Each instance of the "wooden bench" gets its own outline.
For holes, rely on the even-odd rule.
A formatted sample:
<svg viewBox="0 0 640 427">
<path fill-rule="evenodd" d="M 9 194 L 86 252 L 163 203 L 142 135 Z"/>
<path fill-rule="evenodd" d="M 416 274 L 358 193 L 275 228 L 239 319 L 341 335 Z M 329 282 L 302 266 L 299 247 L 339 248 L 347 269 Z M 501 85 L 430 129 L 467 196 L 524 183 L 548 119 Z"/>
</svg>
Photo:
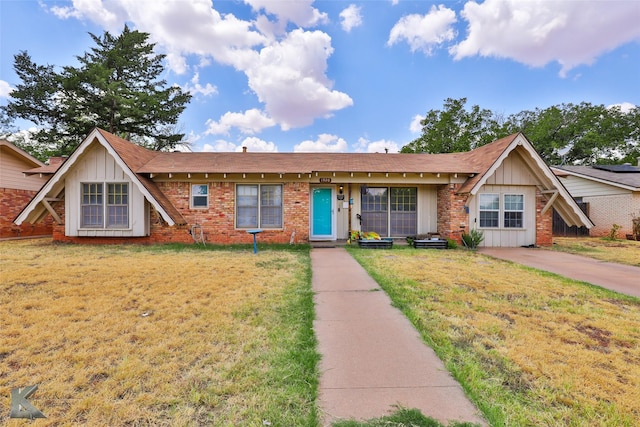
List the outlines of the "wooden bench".
<svg viewBox="0 0 640 427">
<path fill-rule="evenodd" d="M 423 249 L 447 249 L 448 245 L 447 240 L 441 239 L 424 239 L 420 240 L 413 240 L 413 247 Z"/>
</svg>

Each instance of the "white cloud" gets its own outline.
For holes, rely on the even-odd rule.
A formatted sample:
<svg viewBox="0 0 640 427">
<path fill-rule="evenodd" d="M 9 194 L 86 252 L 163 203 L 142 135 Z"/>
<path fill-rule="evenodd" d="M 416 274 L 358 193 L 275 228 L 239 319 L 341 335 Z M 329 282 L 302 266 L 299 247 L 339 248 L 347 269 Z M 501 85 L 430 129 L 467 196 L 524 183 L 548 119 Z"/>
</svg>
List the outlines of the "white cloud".
<svg viewBox="0 0 640 427">
<path fill-rule="evenodd" d="M 564 77 L 572 69 L 580 65 L 593 63 L 597 56 L 622 44 L 633 41 L 640 41 L 640 8 L 636 1 L 615 0 L 609 1 L 487 0 L 480 4 L 473 1 L 467 2 L 461 14 L 468 22 L 467 38 L 449 50 L 456 60 L 477 55 L 488 57 L 508 58 L 533 67 L 541 67 L 556 60 L 561 66 L 560 75 Z"/>
<path fill-rule="evenodd" d="M 199 82 L 199 74 L 200 73 L 196 72 L 191 80 L 190 84 L 185 85 L 184 89 L 192 94 L 201 94 L 205 96 L 214 95 L 218 93 L 217 87 L 209 83 L 203 86 Z"/>
<path fill-rule="evenodd" d="M 355 146 L 355 152 L 378 153 L 399 153 L 400 148 L 396 142 L 392 141 L 383 140 L 373 141 L 369 141 L 368 139 L 361 137 L 358 141 Z"/>
<path fill-rule="evenodd" d="M 436 47 L 446 42 L 451 41 L 456 37 L 456 33 L 452 25 L 457 21 L 455 12 L 451 9 L 447 8 L 442 5 L 438 6 L 433 5 L 426 15 L 413 14 L 402 17 L 394 26 L 391 30 L 387 44 L 390 46 L 402 41 L 406 41 L 409 45 L 412 52 L 421 51 L 427 55 L 431 55 Z"/>
<path fill-rule="evenodd" d="M 426 117 L 419 115 L 415 115 L 412 120 L 410 124 L 409 128 L 412 133 L 419 133 L 421 132 L 423 127 L 421 121 Z"/>
<path fill-rule="evenodd" d="M 217 140 L 212 144 L 203 144 L 202 149 L 203 152 L 232 152 L 236 151 L 237 146 L 229 141 L 223 140 Z"/>
<path fill-rule="evenodd" d="M 609 105 L 607 108 L 612 108 L 616 107 L 619 108 L 622 113 L 627 113 L 634 109 L 638 107 L 634 104 L 628 102 L 624 102 L 622 103 Z"/>
<path fill-rule="evenodd" d="M 341 25 L 344 31 L 349 32 L 354 28 L 361 26 L 362 24 L 361 8 L 351 3 L 348 7 L 341 11 L 339 15 L 341 20 Z"/>
<path fill-rule="evenodd" d="M 252 134 L 260 132 L 264 129 L 275 125 L 275 122 L 261 111 L 257 109 L 251 109 L 241 113 L 226 112 L 217 122 L 210 119 L 206 121 L 207 129 L 206 134 L 223 134 L 228 135 L 231 128 L 238 128 L 243 134 Z"/>
<path fill-rule="evenodd" d="M 269 116 L 278 123 L 283 130 L 309 125 L 317 117 L 328 117 L 335 111 L 352 105 L 353 101 L 347 94 L 331 89 L 333 84 L 326 76 L 327 58 L 332 54 L 331 39 L 327 34 L 319 31 L 310 32 L 297 29 L 288 34 L 283 40 L 266 47 L 261 50 L 257 61 L 245 71 L 249 79 L 249 86 L 265 105 L 265 109 Z"/>
<path fill-rule="evenodd" d="M 328 22 L 328 17 L 326 13 L 320 13 L 317 9 L 312 7 L 313 0 L 278 1 L 270 0 L 244 0 L 248 4 L 257 12 L 263 10 L 267 13 L 276 16 L 278 20 L 284 22 L 289 21 L 301 27 L 310 27 Z"/>
<path fill-rule="evenodd" d="M 242 20 L 231 14 L 222 15 L 214 9 L 211 0 L 171 0 L 157 1 L 111 0 L 73 0 L 72 6 L 59 7 L 55 6 L 50 9 L 60 17 L 94 21 L 110 31 L 120 32 L 125 22 L 132 23 L 135 28 L 150 34 L 158 49 L 167 55 L 167 66 L 176 73 L 183 74 L 189 70 L 187 56 L 195 55 L 201 58 L 200 64 L 207 64 L 209 57 L 219 64 L 232 66 L 247 76 L 250 88 L 264 106 L 264 110 L 283 130 L 309 125 L 317 118 L 330 117 L 333 112 L 352 105 L 353 101 L 347 94 L 332 89 L 333 83 L 326 76 L 327 60 L 332 53 L 331 39 L 326 33 L 319 31 L 309 32 L 299 28 L 276 39 L 277 28 L 286 29 L 281 23 L 292 22 L 300 27 L 320 24 L 327 21 L 327 15 L 312 7 L 313 0 L 283 1 L 259 0 L 245 0 L 257 12 L 262 11 L 278 18 L 278 24 L 270 24 L 266 16 L 258 16 L 255 21 Z M 192 81 L 189 87 L 194 92 L 213 94 L 216 86 L 197 86 Z M 270 31 L 263 35 L 258 28 Z"/>
<path fill-rule="evenodd" d="M 256 137 L 249 137 L 244 139 L 240 145 L 236 149 L 236 151 L 242 151 L 245 146 L 249 152 L 277 152 L 278 150 L 276 145 L 272 142 L 268 142 Z"/>
<path fill-rule="evenodd" d="M 0 80 L 0 98 L 8 98 L 13 89 L 8 82 L 4 81 L 5 80 Z"/>
<path fill-rule="evenodd" d="M 334 152 L 332 153 L 346 152 L 348 147 L 347 141 L 335 135 L 325 134 L 320 134 L 315 141 L 306 140 L 294 146 L 294 152 Z"/>
</svg>

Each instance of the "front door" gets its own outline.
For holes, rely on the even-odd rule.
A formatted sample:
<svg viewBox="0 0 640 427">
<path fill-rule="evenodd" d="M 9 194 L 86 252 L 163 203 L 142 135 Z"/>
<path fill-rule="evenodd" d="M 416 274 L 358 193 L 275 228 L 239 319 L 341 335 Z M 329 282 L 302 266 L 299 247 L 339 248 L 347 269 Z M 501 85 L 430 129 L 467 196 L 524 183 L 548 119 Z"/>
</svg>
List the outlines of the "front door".
<svg viewBox="0 0 640 427">
<path fill-rule="evenodd" d="M 332 188 L 322 187 L 312 188 L 311 213 L 311 225 L 310 238 L 313 240 L 335 240 L 335 226 L 333 192 Z"/>
</svg>

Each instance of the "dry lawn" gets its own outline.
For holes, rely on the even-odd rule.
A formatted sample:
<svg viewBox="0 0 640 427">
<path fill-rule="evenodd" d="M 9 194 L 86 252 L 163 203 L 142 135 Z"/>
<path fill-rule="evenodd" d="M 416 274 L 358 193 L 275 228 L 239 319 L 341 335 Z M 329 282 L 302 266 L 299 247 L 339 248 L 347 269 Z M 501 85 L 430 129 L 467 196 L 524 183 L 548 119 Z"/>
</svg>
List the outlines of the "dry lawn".
<svg viewBox="0 0 640 427">
<path fill-rule="evenodd" d="M 640 426 L 640 300 L 606 291 L 464 250 L 437 251 L 406 248 L 380 251 L 354 249 L 349 250 L 370 272 L 417 327 L 476 402 L 493 425 L 520 426 Z"/>
<path fill-rule="evenodd" d="M 613 240 L 605 238 L 591 237 L 582 238 L 564 237 L 554 237 L 554 245 L 552 249 L 590 257 L 604 261 L 626 264 L 640 267 L 640 241 L 622 240 Z"/>
<path fill-rule="evenodd" d="M 40 389 L 28 400 L 49 417 L 37 425 L 180 425 L 259 426 L 267 419 L 274 425 L 313 425 L 316 421 L 315 405 L 317 356 L 313 334 L 309 333 L 313 313 L 308 250 L 290 251 L 262 250 L 255 256 L 249 248 L 239 251 L 162 247 L 56 245 L 46 240 L 0 242 L 0 424 L 25 425 L 19 420 L 9 420 L 10 389 L 38 383 Z"/>
</svg>

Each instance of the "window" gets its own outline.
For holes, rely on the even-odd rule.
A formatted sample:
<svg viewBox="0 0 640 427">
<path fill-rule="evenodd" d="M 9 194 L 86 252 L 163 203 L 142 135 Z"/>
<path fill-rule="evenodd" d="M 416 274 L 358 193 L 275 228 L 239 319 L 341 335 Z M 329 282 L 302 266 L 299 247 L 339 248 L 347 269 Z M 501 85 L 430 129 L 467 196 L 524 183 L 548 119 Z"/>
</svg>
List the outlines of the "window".
<svg viewBox="0 0 640 427">
<path fill-rule="evenodd" d="M 282 185 L 238 185 L 236 189 L 236 226 L 239 228 L 282 228 Z"/>
<path fill-rule="evenodd" d="M 479 213 L 480 227 L 499 227 L 499 201 L 500 199 L 498 194 L 479 194 Z"/>
<path fill-rule="evenodd" d="M 103 228 L 103 184 L 99 183 L 83 183 L 82 186 L 81 221 L 81 226 L 88 228 Z"/>
<path fill-rule="evenodd" d="M 417 188 L 393 187 L 389 188 L 385 187 L 370 187 L 361 197 L 362 208 L 361 210 L 362 222 L 361 226 L 363 231 L 373 231 L 383 236 L 407 236 L 416 234 L 417 226 Z"/>
<path fill-rule="evenodd" d="M 82 183 L 81 208 L 81 227 L 86 228 L 128 228 L 129 224 L 128 219 L 129 206 L 128 189 L 128 183 L 89 183 Z M 107 189 L 106 202 L 105 204 L 104 191 L 105 185 Z"/>
<path fill-rule="evenodd" d="M 523 228 L 524 208 L 524 196 L 520 194 L 504 194 L 504 228 Z"/>
<path fill-rule="evenodd" d="M 191 187 L 191 208 L 195 209 L 208 208 L 208 184 L 193 184 Z"/>
<path fill-rule="evenodd" d="M 119 183 L 111 184 L 107 184 L 108 191 L 107 210 L 107 227 L 122 228 L 128 228 L 128 185 L 125 183 Z"/>
<path fill-rule="evenodd" d="M 390 188 L 390 224 L 391 236 L 407 236 L 416 234 L 417 226 L 417 188 Z"/>
<path fill-rule="evenodd" d="M 483 228 L 524 228 L 524 194 L 502 194 L 502 207 L 500 194 L 479 194 L 479 226 Z M 502 224 L 499 222 L 502 216 Z"/>
</svg>

